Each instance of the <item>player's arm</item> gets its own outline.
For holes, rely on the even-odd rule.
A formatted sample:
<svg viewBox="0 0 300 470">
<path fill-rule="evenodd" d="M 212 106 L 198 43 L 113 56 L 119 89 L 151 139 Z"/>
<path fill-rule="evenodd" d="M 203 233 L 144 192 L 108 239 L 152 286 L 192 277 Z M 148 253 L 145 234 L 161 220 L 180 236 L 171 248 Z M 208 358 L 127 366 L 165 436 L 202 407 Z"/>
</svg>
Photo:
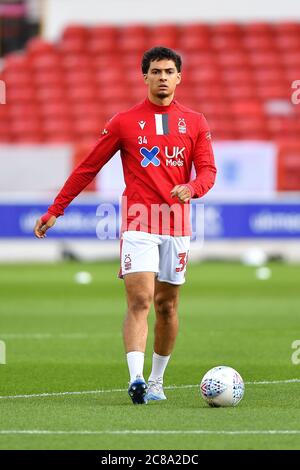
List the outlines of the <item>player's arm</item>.
<svg viewBox="0 0 300 470">
<path fill-rule="evenodd" d="M 206 120 L 202 114 L 200 120 L 200 127 L 198 137 L 195 145 L 193 158 L 196 174 L 196 178 L 186 184 L 176 186 L 172 189 L 171 194 L 172 197 L 177 196 L 180 201 L 184 203 L 189 201 L 192 198 L 199 198 L 205 195 L 214 185 L 216 174 L 216 169 L 211 141 L 211 134 Z"/>
<path fill-rule="evenodd" d="M 54 225 L 57 217 L 62 216 L 66 208 L 76 196 L 78 196 L 84 189 L 94 178 L 101 169 L 120 148 L 121 142 L 119 135 L 118 115 L 112 119 L 104 130 L 98 142 L 91 151 L 79 164 L 73 171 L 56 197 L 53 204 L 48 208 L 48 212 L 37 220 L 34 229 L 34 233 L 37 238 L 44 238 L 46 231 Z"/>
</svg>

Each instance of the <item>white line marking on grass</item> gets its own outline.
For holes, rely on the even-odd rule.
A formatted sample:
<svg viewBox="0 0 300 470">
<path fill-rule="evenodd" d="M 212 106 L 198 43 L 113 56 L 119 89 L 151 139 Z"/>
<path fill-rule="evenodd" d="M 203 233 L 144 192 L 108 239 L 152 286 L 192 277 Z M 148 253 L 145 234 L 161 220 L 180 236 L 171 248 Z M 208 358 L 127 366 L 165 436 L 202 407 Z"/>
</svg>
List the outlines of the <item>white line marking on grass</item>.
<svg viewBox="0 0 300 470">
<path fill-rule="evenodd" d="M 55 392 L 35 394 L 13 395 L 4 396 L 0 396 L 0 399 L 11 399 L 28 398 L 51 397 L 61 396 L 76 395 L 98 394 L 107 393 L 121 392 L 125 392 L 128 390 L 124 388 L 122 389 L 106 389 L 90 391 L 79 391 L 59 392 Z M 245 384 L 250 385 L 266 385 L 281 384 L 300 383 L 300 379 L 296 379 L 278 380 L 271 381 L 249 382 L 245 382 Z M 163 387 L 167 390 L 171 390 L 191 388 L 197 388 L 200 386 L 197 384 L 195 385 L 183 385 L 175 386 L 175 385 Z"/>
<path fill-rule="evenodd" d="M 101 430 L 97 431 L 89 430 L 72 430 L 68 431 L 52 430 L 0 430 L 0 435 L 74 435 L 146 435 L 300 435 L 300 430 L 237 430 L 233 431 L 227 430 L 207 430 L 201 429 L 199 430 Z"/>
<path fill-rule="evenodd" d="M 35 340 L 58 339 L 67 339 L 76 340 L 96 338 L 115 336 L 117 335 L 113 333 L 110 332 L 106 333 L 97 333 L 93 334 L 75 333 L 63 333 L 59 334 L 45 333 L 31 333 L 27 334 L 9 333 L 0 334 L 0 338 L 4 340 L 11 340 L 9 339 L 18 340 Z"/>
</svg>

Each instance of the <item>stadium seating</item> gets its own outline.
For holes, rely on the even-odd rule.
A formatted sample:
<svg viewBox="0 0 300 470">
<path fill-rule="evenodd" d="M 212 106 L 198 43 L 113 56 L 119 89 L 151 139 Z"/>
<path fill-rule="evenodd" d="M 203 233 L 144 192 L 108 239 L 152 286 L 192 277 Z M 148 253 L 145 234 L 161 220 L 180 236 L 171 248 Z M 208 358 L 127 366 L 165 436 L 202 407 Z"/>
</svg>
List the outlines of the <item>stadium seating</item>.
<svg viewBox="0 0 300 470">
<path fill-rule="evenodd" d="M 112 25 L 89 27 L 73 24 L 65 29 L 60 40 L 55 45 L 36 37 L 32 39 L 23 53 L 7 55 L 0 77 L 7 85 L 7 106 L 0 108 L 1 118 L 0 142 L 61 142 L 88 141 L 97 138 L 103 125 L 114 113 L 124 110 L 144 98 L 146 89 L 141 76 L 140 62 L 143 51 L 155 45 L 163 45 L 174 48 L 180 52 L 184 62 L 183 81 L 177 92 L 177 97 L 184 104 L 204 113 L 211 127 L 215 139 L 295 139 L 300 133 L 300 113 L 298 107 L 291 103 L 291 82 L 300 78 L 300 23 L 295 22 L 271 23 L 260 22 L 244 24 L 230 22 L 215 24 L 159 24 L 154 26 L 135 24 L 120 27 Z"/>
</svg>

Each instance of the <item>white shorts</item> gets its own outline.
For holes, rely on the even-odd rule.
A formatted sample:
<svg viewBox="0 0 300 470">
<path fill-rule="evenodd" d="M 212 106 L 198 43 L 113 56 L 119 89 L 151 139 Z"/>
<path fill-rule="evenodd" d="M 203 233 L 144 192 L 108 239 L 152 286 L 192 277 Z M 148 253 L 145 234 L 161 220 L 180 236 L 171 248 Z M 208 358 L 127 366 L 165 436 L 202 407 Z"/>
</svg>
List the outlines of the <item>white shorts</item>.
<svg viewBox="0 0 300 470">
<path fill-rule="evenodd" d="M 160 235 L 137 231 L 126 231 L 122 233 L 120 255 L 121 267 L 119 277 L 123 278 L 124 275 L 136 272 L 155 272 L 158 280 L 162 282 L 166 282 L 177 285 L 185 283 L 185 275 L 190 245 L 190 236 L 180 236 Z"/>
</svg>

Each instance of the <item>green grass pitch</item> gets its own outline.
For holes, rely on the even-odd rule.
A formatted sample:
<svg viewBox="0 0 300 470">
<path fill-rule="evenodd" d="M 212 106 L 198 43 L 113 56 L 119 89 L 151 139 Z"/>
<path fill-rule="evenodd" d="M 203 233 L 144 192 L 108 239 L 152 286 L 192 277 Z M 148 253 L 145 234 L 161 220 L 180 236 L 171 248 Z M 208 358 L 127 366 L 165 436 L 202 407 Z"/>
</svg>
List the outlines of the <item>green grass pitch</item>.
<svg viewBox="0 0 300 470">
<path fill-rule="evenodd" d="M 186 285 L 182 287 L 180 309 L 180 332 L 165 378 L 167 401 L 133 407 L 127 393 L 128 372 L 123 349 L 121 331 L 125 308 L 123 281 L 117 279 L 118 263 L 81 264 L 72 262 L 53 265 L 0 265 L 0 339 L 6 342 L 7 365 L 0 365 L 0 449 L 260 449 L 300 449 L 300 381 L 286 382 L 290 379 L 300 379 L 300 364 L 292 364 L 292 343 L 300 338 L 299 320 L 300 310 L 300 267 L 271 263 L 272 275 L 270 280 L 260 281 L 255 278 L 255 269 L 237 264 L 207 263 L 189 265 Z M 200 397 L 198 384 L 206 371 L 215 365 L 231 365 L 240 372 L 246 383 L 245 399 L 235 408 L 210 409 Z M 150 370 L 153 336 L 152 331 L 154 314 L 152 310 L 145 364 L 145 378 Z M 74 274 L 79 271 L 89 271 L 94 281 L 87 285 L 74 284 Z"/>
</svg>

